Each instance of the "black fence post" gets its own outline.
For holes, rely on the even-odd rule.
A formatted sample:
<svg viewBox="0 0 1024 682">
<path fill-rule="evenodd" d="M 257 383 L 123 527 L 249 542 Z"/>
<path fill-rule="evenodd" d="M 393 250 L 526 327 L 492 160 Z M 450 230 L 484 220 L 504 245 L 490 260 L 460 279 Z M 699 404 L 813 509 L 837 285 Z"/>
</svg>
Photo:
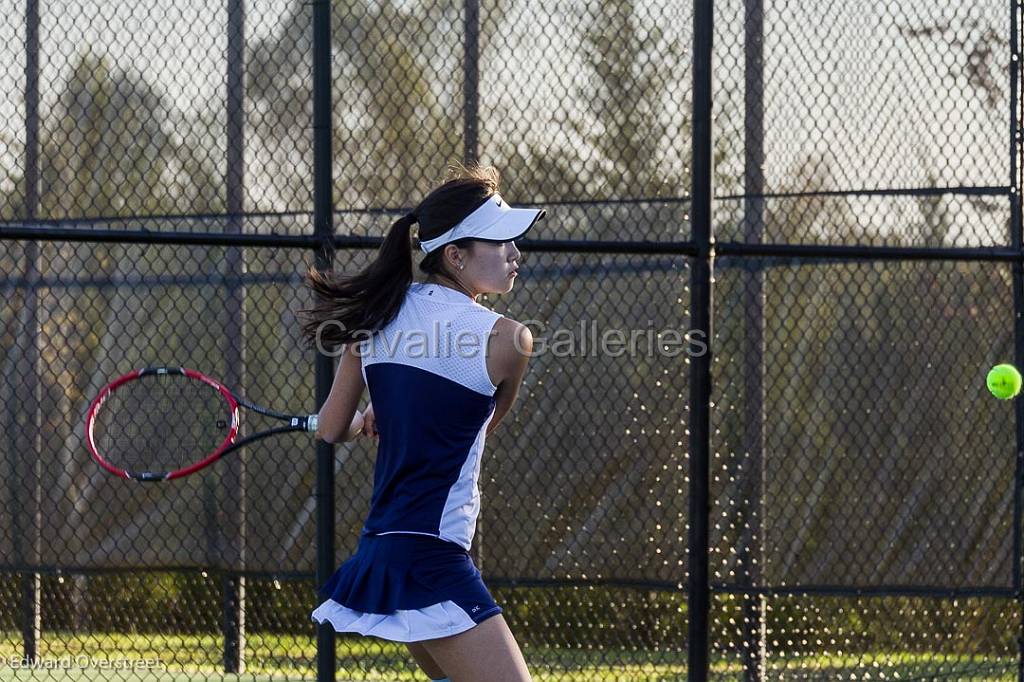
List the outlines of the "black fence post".
<svg viewBox="0 0 1024 682">
<path fill-rule="evenodd" d="M 464 11 L 464 77 L 463 89 L 464 95 L 464 162 L 467 165 L 475 163 L 479 160 L 479 51 L 480 11 L 479 0 L 465 0 Z M 479 570 L 483 570 L 483 559 L 484 515 L 482 512 L 477 520 L 471 551 L 471 555 L 475 564 Z"/>
<path fill-rule="evenodd" d="M 241 452 L 226 461 L 222 481 L 224 489 L 233 491 L 228 523 L 229 534 L 225 546 L 231 548 L 226 559 L 232 565 L 222 576 L 222 596 L 224 649 L 223 654 L 224 668 L 227 673 L 244 673 L 245 627 L 245 577 L 240 571 L 245 571 L 247 556 L 247 453 Z M 226 209 L 229 216 L 227 233 L 241 235 L 243 226 L 241 215 L 244 209 L 245 89 L 245 8 L 243 0 L 227 0 L 227 21 L 226 184 Z M 232 246 L 226 250 L 224 275 L 228 282 L 225 309 L 225 383 L 246 393 L 246 356 L 245 329 L 246 325 L 245 248 Z"/>
<path fill-rule="evenodd" d="M 1014 322 L 1014 362 L 1017 367 L 1024 366 L 1024 280 L 1024 249 L 1022 245 L 1022 224 L 1021 193 L 1024 189 L 1024 183 L 1020 174 L 1020 162 L 1024 147 L 1020 125 L 1020 111 L 1021 105 L 1019 84 L 1021 51 L 1019 29 L 1020 0 L 1010 0 L 1010 102 L 1010 201 L 1011 205 L 1010 234 L 1010 244 L 1019 254 L 1012 266 L 1012 281 L 1015 313 Z M 1016 462 L 1014 488 L 1013 527 L 1013 588 L 1021 619 L 1018 626 L 1018 664 L 1017 676 L 1018 682 L 1024 682 L 1024 581 L 1022 577 L 1022 487 L 1024 483 L 1024 402 L 1018 399 L 1015 403 Z"/>
<path fill-rule="evenodd" d="M 41 426 L 38 356 L 38 314 L 39 244 L 34 241 L 27 244 L 25 249 L 24 330 L 28 337 L 24 343 L 25 353 L 15 371 L 22 369 L 24 391 L 17 402 L 22 418 L 14 423 L 18 433 L 12 454 L 20 465 L 16 470 L 20 489 L 18 496 L 11 499 L 22 499 L 16 514 L 22 521 L 15 530 L 15 544 L 22 544 L 22 552 L 16 552 L 25 566 L 37 567 L 41 558 Z M 39 32 L 40 20 L 38 0 L 26 0 L 25 124 L 26 128 L 24 206 L 26 220 L 35 220 L 38 216 L 40 156 L 39 133 L 39 65 L 40 51 Z M 33 570 L 24 572 L 21 577 L 21 595 L 23 658 L 29 661 L 38 661 L 41 632 L 41 575 Z M 23 499 L 26 482 L 30 492 L 29 500 Z"/>
<path fill-rule="evenodd" d="M 745 313 L 743 362 L 747 396 L 744 407 L 744 454 L 747 459 L 743 476 L 749 485 L 744 486 L 746 508 L 745 529 L 738 550 L 739 575 L 752 587 L 763 587 L 764 508 L 765 390 L 765 271 L 759 259 L 748 259 L 743 270 Z M 764 153 L 764 78 L 763 55 L 764 25 L 763 0 L 744 0 L 744 71 L 745 77 L 744 100 L 744 239 L 746 243 L 762 243 L 764 239 L 765 202 Z M 753 592 L 743 596 L 743 614 L 742 635 L 744 678 L 746 682 L 760 682 L 766 673 L 766 600 L 763 594 Z"/>
<path fill-rule="evenodd" d="M 702 333 L 707 350 L 690 358 L 690 465 L 688 622 L 689 626 L 688 665 L 690 682 L 705 682 L 708 676 L 710 589 L 708 572 L 710 499 L 709 490 L 710 450 L 710 409 L 712 333 L 712 279 L 714 252 L 712 229 L 712 88 L 713 0 L 696 0 L 694 7 L 692 162 L 692 237 L 697 249 L 691 273 L 691 334 Z"/>
<path fill-rule="evenodd" d="M 316 256 L 315 268 L 329 270 L 333 261 L 333 250 L 330 240 L 333 234 L 333 195 L 331 85 L 332 70 L 331 17 L 330 0 L 314 0 L 313 5 L 313 52 L 314 232 L 320 243 Z M 334 446 L 326 442 L 316 441 L 316 586 L 322 585 L 332 574 L 334 567 L 335 502 L 334 497 Z M 336 665 L 335 634 L 333 627 L 328 622 L 317 627 L 317 682 L 334 682 Z M 334 359 L 318 351 L 315 363 L 316 408 L 323 404 L 329 394 L 334 374 Z"/>
<path fill-rule="evenodd" d="M 480 12 L 479 0 L 465 0 L 464 11 L 464 80 L 463 84 L 464 100 L 464 160 L 467 165 L 476 162 L 479 158 L 479 64 Z"/>
</svg>

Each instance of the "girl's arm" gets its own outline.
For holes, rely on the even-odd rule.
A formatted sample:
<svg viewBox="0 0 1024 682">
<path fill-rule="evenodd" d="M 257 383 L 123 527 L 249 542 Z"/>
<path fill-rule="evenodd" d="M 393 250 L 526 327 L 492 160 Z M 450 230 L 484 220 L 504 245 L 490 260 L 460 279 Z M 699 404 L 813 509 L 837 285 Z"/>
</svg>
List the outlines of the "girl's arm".
<svg viewBox="0 0 1024 682">
<path fill-rule="evenodd" d="M 315 436 L 327 442 L 335 443 L 353 440 L 357 437 L 363 426 L 363 416 L 356 408 L 362 396 L 365 386 L 361 371 L 361 361 L 354 344 L 347 344 L 343 350 L 340 363 L 329 395 L 319 412 L 319 425 Z"/>
<path fill-rule="evenodd" d="M 533 337 L 528 327 L 507 318 L 502 318 L 495 324 L 495 333 L 489 345 L 491 353 L 488 359 L 488 364 L 496 369 L 495 374 L 500 378 L 495 396 L 496 402 L 492 418 L 488 425 L 486 435 L 490 435 L 515 402 L 533 349 Z"/>
<path fill-rule="evenodd" d="M 369 437 L 375 438 L 379 436 L 376 426 L 376 419 L 372 403 L 369 403 L 363 413 L 364 420 L 362 428 L 362 433 Z"/>
</svg>

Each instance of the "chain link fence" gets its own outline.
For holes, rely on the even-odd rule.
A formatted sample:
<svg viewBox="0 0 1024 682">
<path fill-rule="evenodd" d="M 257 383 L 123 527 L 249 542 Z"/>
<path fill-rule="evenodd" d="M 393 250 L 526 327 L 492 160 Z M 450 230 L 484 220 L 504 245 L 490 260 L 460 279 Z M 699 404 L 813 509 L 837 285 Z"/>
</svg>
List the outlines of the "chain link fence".
<svg viewBox="0 0 1024 682">
<path fill-rule="evenodd" d="M 713 31 L 693 29 L 709 1 L 465 2 L 314 2 L 26 2 L 0 18 L 0 344 L 0 657 L 0 679 L 278 679 L 313 679 L 325 664 L 342 680 L 424 680 L 404 647 L 345 634 L 326 655 L 310 619 L 326 532 L 335 566 L 354 551 L 372 488 L 374 444 L 360 441 L 335 447 L 332 478 L 318 477 L 316 446 L 300 434 L 260 442 L 197 475 L 155 486 L 115 480 L 89 459 L 82 436 L 88 401 L 108 380 L 144 365 L 183 365 L 210 374 L 255 403 L 297 411 L 317 410 L 317 357 L 302 346 L 296 312 L 311 303 L 300 276 L 323 253 L 345 272 L 365 266 L 390 223 L 440 180 L 447 162 L 478 160 L 499 167 L 510 203 L 545 206 L 549 216 L 520 246 L 525 256 L 514 293 L 481 302 L 533 328 L 537 351 L 513 412 L 489 441 L 481 479 L 483 503 L 473 554 L 539 681 L 919 679 L 1024 680 L 1020 489 L 1024 403 L 1000 403 L 984 393 L 984 370 L 1000 360 L 1024 364 L 1020 191 L 1019 13 L 1017 3 L 799 3 L 723 0 L 713 4 Z M 692 188 L 702 172 L 713 179 L 712 250 L 695 222 Z M 712 165 L 694 164 L 694 129 L 703 110 L 713 115 Z M 315 74 L 329 67 L 330 131 L 317 138 Z M 693 329 L 704 263 L 712 266 L 710 330 Z M 710 49 L 714 107 L 696 99 L 699 57 Z M 333 529 L 317 525 L 318 485 L 334 486 Z M 317 208 L 314 183 L 330 179 L 334 213 Z M 691 371 L 710 362 L 710 394 L 693 391 Z M 327 51 L 315 49 L 315 25 L 329 16 Z M 696 634 L 692 622 L 707 603 L 707 628 Z M 704 557 L 708 580 L 690 578 Z M 707 439 L 694 423 L 709 415 Z M 262 428 L 250 413 L 242 429 Z"/>
</svg>

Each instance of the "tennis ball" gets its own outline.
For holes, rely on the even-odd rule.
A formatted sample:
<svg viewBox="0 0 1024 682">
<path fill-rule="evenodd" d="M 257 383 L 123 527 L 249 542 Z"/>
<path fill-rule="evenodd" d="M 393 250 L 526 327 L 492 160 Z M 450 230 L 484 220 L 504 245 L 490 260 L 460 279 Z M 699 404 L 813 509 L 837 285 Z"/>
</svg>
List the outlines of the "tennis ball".
<svg viewBox="0 0 1024 682">
<path fill-rule="evenodd" d="M 987 387 L 997 398 L 1005 400 L 1010 399 L 1016 396 L 1020 393 L 1022 385 L 1022 377 L 1019 371 L 1011 364 L 1000 364 L 995 366 L 989 371 L 986 379 Z"/>
</svg>

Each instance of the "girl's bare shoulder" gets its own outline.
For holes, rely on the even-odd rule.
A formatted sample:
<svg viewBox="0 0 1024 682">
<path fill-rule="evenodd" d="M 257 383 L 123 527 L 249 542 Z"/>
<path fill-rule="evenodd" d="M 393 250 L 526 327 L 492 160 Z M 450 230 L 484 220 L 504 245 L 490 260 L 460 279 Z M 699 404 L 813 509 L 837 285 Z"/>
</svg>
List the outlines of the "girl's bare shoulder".
<svg viewBox="0 0 1024 682">
<path fill-rule="evenodd" d="M 492 330 L 490 345 L 491 351 L 510 360 L 527 355 L 532 351 L 533 343 L 533 336 L 528 326 L 513 319 L 503 316 L 496 321 Z"/>
</svg>

